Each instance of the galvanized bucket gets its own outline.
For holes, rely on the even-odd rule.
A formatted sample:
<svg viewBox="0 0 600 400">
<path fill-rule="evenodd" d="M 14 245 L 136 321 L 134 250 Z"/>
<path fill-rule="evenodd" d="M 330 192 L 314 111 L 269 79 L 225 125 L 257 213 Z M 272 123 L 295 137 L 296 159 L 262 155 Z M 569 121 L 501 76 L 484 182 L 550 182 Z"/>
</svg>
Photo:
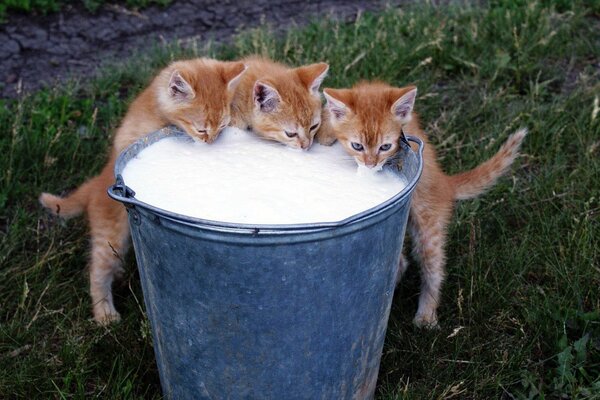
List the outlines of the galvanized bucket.
<svg viewBox="0 0 600 400">
<path fill-rule="evenodd" d="M 134 143 L 119 156 L 114 170 L 118 182 L 108 190 L 109 196 L 127 206 L 132 238 L 140 274 L 146 307 L 151 326 L 163 393 L 169 399 L 371 399 L 374 394 L 386 328 L 394 291 L 411 196 L 422 170 L 422 142 L 415 138 L 407 138 L 419 145 L 416 153 L 404 142 L 398 158 L 388 166 L 404 176 L 408 184 L 402 192 L 378 206 L 339 222 L 290 225 L 242 225 L 197 219 L 162 210 L 137 200 L 120 175 L 127 163 L 146 147 L 162 138 L 186 135 L 175 128 L 164 128 Z"/>
</svg>

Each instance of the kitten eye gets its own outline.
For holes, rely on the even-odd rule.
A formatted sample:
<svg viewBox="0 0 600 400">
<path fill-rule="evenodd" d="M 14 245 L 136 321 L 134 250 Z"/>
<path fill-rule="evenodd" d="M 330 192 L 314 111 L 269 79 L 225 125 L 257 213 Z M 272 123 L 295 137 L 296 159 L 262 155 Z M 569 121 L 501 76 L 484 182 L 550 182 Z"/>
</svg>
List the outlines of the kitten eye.
<svg viewBox="0 0 600 400">
<path fill-rule="evenodd" d="M 380 146 L 380 151 L 386 151 L 390 150 L 390 149 L 392 145 L 388 143 L 386 144 L 382 144 L 384 145 Z"/>
<path fill-rule="evenodd" d="M 318 127 L 320 123 L 315 123 L 317 124 L 312 125 L 309 130 L 312 131 L 318 128 Z"/>
<path fill-rule="evenodd" d="M 295 132 L 291 132 L 285 131 L 285 135 L 286 133 L 287 137 L 292 138 L 297 136 L 298 134 Z"/>
<path fill-rule="evenodd" d="M 201 134 L 206 134 L 207 132 L 207 130 L 205 129 L 200 129 L 196 128 L 197 132 Z"/>
<path fill-rule="evenodd" d="M 352 148 L 357 151 L 363 151 L 364 149 L 363 145 L 359 143 L 353 142 L 351 142 Z"/>
</svg>

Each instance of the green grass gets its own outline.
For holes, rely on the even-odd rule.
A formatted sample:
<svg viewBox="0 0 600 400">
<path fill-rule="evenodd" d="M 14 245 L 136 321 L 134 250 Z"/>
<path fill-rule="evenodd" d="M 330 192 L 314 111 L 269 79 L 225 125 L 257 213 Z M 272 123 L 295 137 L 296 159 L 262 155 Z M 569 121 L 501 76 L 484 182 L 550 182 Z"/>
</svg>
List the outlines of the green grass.
<svg viewBox="0 0 600 400">
<path fill-rule="evenodd" d="M 69 4 L 80 4 L 86 9 L 91 12 L 96 12 L 100 6 L 107 3 L 112 4 L 121 4 L 129 8 L 137 9 L 147 7 L 154 4 L 163 5 L 169 4 L 172 0 L 81 0 L 77 1 L 65 0 L 3 0 L 0 3 L 0 22 L 5 22 L 6 16 L 8 12 L 17 12 L 29 14 L 46 14 L 56 12 L 62 9 Z"/>
<path fill-rule="evenodd" d="M 140 91 L 155 71 L 173 58 L 196 54 L 230 58 L 256 52 L 295 64 L 325 60 L 332 66 L 324 86 L 345 87 L 362 78 L 378 78 L 396 85 L 417 84 L 420 92 L 416 107 L 447 172 L 469 169 L 493 154 L 510 133 L 523 126 L 531 130 L 512 172 L 481 199 L 459 203 L 448 241 L 448 276 L 440 309 L 441 330 L 426 332 L 411 326 L 419 290 L 418 268 L 411 267 L 396 292 L 379 376 L 378 399 L 499 398 L 600 399 L 600 111 L 600 26 L 598 2 L 529 2 L 493 1 L 483 7 L 434 8 L 423 6 L 360 17 L 353 25 L 325 22 L 294 31 L 278 39 L 263 29 L 247 33 L 226 47 L 199 46 L 189 50 L 162 48 L 106 71 L 100 79 L 36 93 L 20 100 L 0 103 L 0 350 L 0 398 L 158 398 L 160 391 L 138 275 L 132 255 L 128 258 L 124 280 L 115 286 L 117 307 L 125 319 L 107 329 L 92 324 L 85 269 L 88 244 L 82 218 L 64 223 L 48 218 L 35 201 L 41 190 L 56 192 L 76 186 L 101 168 L 110 137 L 125 111 L 127 102 Z"/>
</svg>

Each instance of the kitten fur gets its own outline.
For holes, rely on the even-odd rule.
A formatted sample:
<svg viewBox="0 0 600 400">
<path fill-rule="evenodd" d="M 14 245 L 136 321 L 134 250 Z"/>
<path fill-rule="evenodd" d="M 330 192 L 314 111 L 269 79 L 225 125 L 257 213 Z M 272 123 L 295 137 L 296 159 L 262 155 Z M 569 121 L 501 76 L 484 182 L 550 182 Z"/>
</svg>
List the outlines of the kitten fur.
<svg viewBox="0 0 600 400">
<path fill-rule="evenodd" d="M 91 251 L 89 267 L 90 283 L 94 320 L 103 325 L 121 319 L 114 306 L 111 288 L 114 277 L 122 272 L 121 262 L 127 251 L 129 243 L 129 229 L 125 207 L 108 197 L 107 188 L 115 182 L 114 167 L 116 159 L 122 150 L 142 136 L 174 123 L 195 139 L 210 143 L 230 121 L 230 105 L 236 87 L 246 68 L 242 62 L 223 62 L 202 58 L 175 62 L 160 72 L 146 89 L 133 101 L 115 135 L 108 161 L 99 175 L 88 180 L 68 196 L 63 198 L 47 193 L 42 193 L 38 201 L 54 215 L 69 218 L 85 212 L 88 218 L 91 240 Z"/>
<path fill-rule="evenodd" d="M 319 91 L 319 87 L 326 75 L 329 67 L 325 62 L 303 66 L 296 68 L 291 68 L 264 58 L 254 56 L 241 60 L 249 67 L 242 77 L 232 103 L 232 111 L 234 115 L 232 125 L 241 129 L 251 129 L 260 136 L 266 139 L 280 142 L 288 146 L 307 150 L 312 145 L 314 137 L 321 123 L 321 99 Z"/>
<path fill-rule="evenodd" d="M 325 109 L 329 120 L 324 123 L 317 136 L 319 143 L 330 145 L 336 140 L 340 141 L 348 153 L 353 156 L 358 164 L 371 168 L 380 168 L 398 149 L 401 128 L 408 135 L 416 136 L 424 142 L 424 166 L 422 175 L 413 195 L 409 217 L 408 230 L 412 240 L 413 255 L 421 267 L 421 290 L 418 309 L 413 322 L 420 327 L 436 327 L 438 322 L 437 311 L 439 303 L 441 286 L 445 277 L 445 253 L 444 248 L 447 232 L 455 201 L 477 197 L 491 187 L 509 168 L 515 159 L 527 131 L 522 129 L 511 135 L 494 156 L 472 170 L 449 176 L 444 173 L 437 161 L 434 148 L 428 144 L 427 136 L 420 127 L 418 117 L 413 111 L 417 90 L 414 86 L 395 88 L 380 82 L 360 82 L 351 89 L 324 89 L 327 102 Z M 398 275 L 399 279 L 407 267 L 406 258 L 402 256 Z"/>
</svg>

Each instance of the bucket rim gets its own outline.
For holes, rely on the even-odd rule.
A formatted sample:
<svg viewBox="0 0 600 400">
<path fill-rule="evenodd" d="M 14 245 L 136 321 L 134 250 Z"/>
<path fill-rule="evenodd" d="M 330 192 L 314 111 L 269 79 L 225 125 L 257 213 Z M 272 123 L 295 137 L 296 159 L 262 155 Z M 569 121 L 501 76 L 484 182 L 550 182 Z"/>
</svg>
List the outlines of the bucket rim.
<svg viewBox="0 0 600 400">
<path fill-rule="evenodd" d="M 116 178 L 116 183 L 108 188 L 108 195 L 114 200 L 123 203 L 126 208 L 132 208 L 139 207 L 152 213 L 168 219 L 172 221 L 223 232 L 256 234 L 261 233 L 282 233 L 319 231 L 339 228 L 363 221 L 385 212 L 412 195 L 413 191 L 421 176 L 423 169 L 423 155 L 424 143 L 420 138 L 409 135 L 405 136 L 407 141 L 417 144 L 418 148 L 416 152 L 408 145 L 400 141 L 400 147 L 415 152 L 418 166 L 416 173 L 401 191 L 384 202 L 339 221 L 290 224 L 256 224 L 238 223 L 218 221 L 193 217 L 166 210 L 144 202 L 135 198 L 135 192 L 126 185 L 121 174 L 122 170 L 126 164 L 125 156 L 139 145 L 146 147 L 166 137 L 179 137 L 188 136 L 186 133 L 175 127 L 168 127 L 151 133 L 139 139 L 128 146 L 118 155 L 114 168 L 114 174 Z M 397 156 L 387 161 L 398 160 Z"/>
</svg>

